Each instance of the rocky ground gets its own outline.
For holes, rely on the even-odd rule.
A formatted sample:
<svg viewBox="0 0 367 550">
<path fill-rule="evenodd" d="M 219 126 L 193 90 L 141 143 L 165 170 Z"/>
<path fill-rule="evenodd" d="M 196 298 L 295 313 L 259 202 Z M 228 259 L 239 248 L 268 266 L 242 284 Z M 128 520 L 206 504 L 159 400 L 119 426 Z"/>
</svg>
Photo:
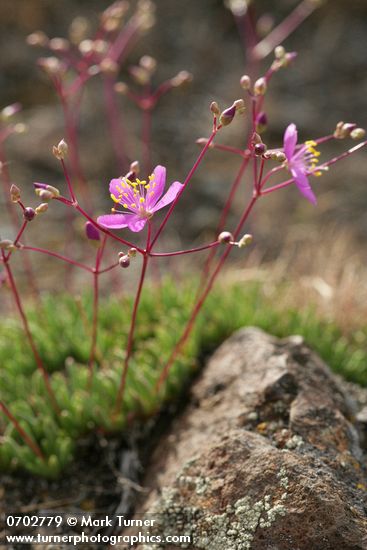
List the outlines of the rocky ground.
<svg viewBox="0 0 367 550">
<path fill-rule="evenodd" d="M 367 526 L 366 427 L 366 393 L 347 385 L 333 376 L 325 364 L 296 336 L 280 341 L 257 329 L 241 329 L 222 345 L 210 360 L 201 377 L 193 386 L 188 407 L 173 423 L 167 435 L 159 443 L 145 473 L 144 486 L 152 488 L 137 510 L 137 519 L 145 511 L 147 518 L 157 517 L 157 533 L 191 536 L 191 544 L 179 546 L 163 546 L 168 549 L 181 547 L 193 549 L 230 550 L 354 550 L 367 548 Z M 143 550 L 161 547 L 143 544 L 137 547 Z"/>
</svg>

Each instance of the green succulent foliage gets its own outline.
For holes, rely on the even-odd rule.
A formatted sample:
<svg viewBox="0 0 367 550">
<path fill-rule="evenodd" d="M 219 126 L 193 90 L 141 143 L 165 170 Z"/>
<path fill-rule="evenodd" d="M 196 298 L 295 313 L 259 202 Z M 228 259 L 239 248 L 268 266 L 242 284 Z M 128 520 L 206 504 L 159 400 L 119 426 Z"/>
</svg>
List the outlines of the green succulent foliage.
<svg viewBox="0 0 367 550">
<path fill-rule="evenodd" d="M 120 411 L 115 411 L 116 397 L 121 375 L 132 304 L 130 299 L 106 299 L 101 302 L 97 357 L 92 379 L 88 365 L 92 311 L 91 297 L 86 295 L 80 302 L 66 296 L 48 296 L 43 299 L 42 306 L 28 310 L 31 329 L 43 361 L 50 374 L 50 380 L 61 412 L 57 414 L 52 407 L 41 376 L 18 321 L 11 319 L 0 323 L 0 385 L 2 398 L 27 434 L 41 448 L 45 461 L 35 455 L 4 415 L 0 415 L 0 470 L 21 469 L 40 476 L 56 478 L 73 460 L 79 437 L 97 430 L 109 433 L 121 431 L 132 416 L 146 418 L 156 413 L 165 401 L 177 399 L 184 389 L 203 358 L 235 330 L 246 325 L 256 325 L 277 336 L 284 337 L 295 333 L 303 335 L 307 341 L 333 369 L 347 378 L 363 385 L 367 385 L 367 327 L 362 327 L 355 333 L 344 335 L 335 324 L 317 318 L 312 309 L 304 311 L 278 309 L 263 293 L 259 284 L 236 285 L 215 290 L 209 297 L 183 353 L 178 357 L 161 392 L 157 395 L 155 388 L 159 375 L 183 328 L 192 307 L 194 281 L 182 287 L 167 279 L 160 288 L 146 288 L 142 297 L 136 335 L 136 347 L 129 368 L 123 405 Z"/>
</svg>

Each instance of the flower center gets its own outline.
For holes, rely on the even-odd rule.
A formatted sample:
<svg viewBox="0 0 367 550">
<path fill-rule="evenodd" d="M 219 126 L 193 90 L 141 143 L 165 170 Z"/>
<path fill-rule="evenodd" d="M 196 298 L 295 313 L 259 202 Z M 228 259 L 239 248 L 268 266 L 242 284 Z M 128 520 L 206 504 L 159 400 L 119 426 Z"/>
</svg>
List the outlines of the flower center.
<svg viewBox="0 0 367 550">
<path fill-rule="evenodd" d="M 133 181 L 127 178 L 122 178 L 120 183 L 116 185 L 116 191 L 111 193 L 111 197 L 114 202 L 121 205 L 126 209 L 136 213 L 143 217 L 150 218 L 153 214 L 149 209 L 150 200 L 154 195 L 154 189 L 157 185 L 154 180 L 155 176 L 151 174 L 148 179 L 148 181 L 137 178 Z M 112 207 L 111 211 L 115 213 L 120 211 Z"/>
<path fill-rule="evenodd" d="M 314 171 L 319 161 L 318 157 L 322 154 L 316 149 L 317 143 L 313 140 L 309 140 L 305 142 L 305 160 L 307 164 L 308 170 L 313 172 L 313 175 L 318 176 L 323 175 L 321 170 Z"/>
</svg>

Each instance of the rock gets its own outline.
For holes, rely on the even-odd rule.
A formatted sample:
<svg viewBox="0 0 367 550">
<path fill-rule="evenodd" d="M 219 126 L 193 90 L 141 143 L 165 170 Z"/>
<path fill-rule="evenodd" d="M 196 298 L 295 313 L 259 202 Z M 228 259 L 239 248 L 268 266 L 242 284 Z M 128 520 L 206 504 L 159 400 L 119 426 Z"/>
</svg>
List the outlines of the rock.
<svg viewBox="0 0 367 550">
<path fill-rule="evenodd" d="M 157 533 L 176 536 L 187 535 L 192 542 L 163 546 L 167 549 L 178 548 L 222 550 L 355 550 L 367 548 L 367 481 L 358 434 L 353 424 L 356 410 L 325 364 L 296 337 L 278 340 L 253 327 L 238 331 L 217 350 L 192 390 L 189 405 L 157 447 L 145 477 L 145 485 L 151 488 L 149 495 L 137 510 L 136 516 L 156 517 L 156 526 L 149 528 L 150 535 Z M 144 550 L 161 546 L 142 543 L 138 548 Z"/>
</svg>

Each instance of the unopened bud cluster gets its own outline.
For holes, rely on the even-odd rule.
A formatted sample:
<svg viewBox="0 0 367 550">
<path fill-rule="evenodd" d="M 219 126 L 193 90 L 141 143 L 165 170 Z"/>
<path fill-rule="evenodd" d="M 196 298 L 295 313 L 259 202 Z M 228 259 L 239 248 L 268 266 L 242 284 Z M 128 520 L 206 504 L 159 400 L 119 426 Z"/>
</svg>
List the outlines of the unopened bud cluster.
<svg viewBox="0 0 367 550">
<path fill-rule="evenodd" d="M 128 250 L 127 254 L 121 251 L 118 255 L 119 259 L 118 262 L 121 268 L 128 268 L 130 265 L 130 259 L 135 258 L 137 254 L 137 249 L 133 247 Z"/>
<path fill-rule="evenodd" d="M 57 146 L 53 146 L 52 151 L 54 156 L 59 160 L 64 160 L 67 155 L 68 151 L 68 146 L 64 139 L 62 139 Z"/>
<path fill-rule="evenodd" d="M 241 115 L 246 111 L 246 107 L 243 99 L 238 99 L 228 108 L 221 112 L 217 103 L 213 102 L 210 107 L 211 111 L 215 116 L 219 115 L 219 121 L 222 126 L 226 126 L 230 124 L 234 118 L 237 113 Z"/>
<path fill-rule="evenodd" d="M 356 123 L 344 123 L 343 121 L 339 121 L 334 132 L 334 138 L 339 139 L 344 139 L 350 137 L 355 140 L 359 140 L 364 138 L 367 132 L 362 128 L 357 127 Z"/>
<path fill-rule="evenodd" d="M 57 188 L 47 184 L 39 183 L 34 183 L 35 192 L 37 196 L 38 196 L 42 199 L 40 200 L 48 201 L 59 197 L 60 196 L 60 192 Z"/>
<path fill-rule="evenodd" d="M 283 46 L 280 45 L 275 48 L 274 53 L 275 58 L 271 66 L 271 71 L 275 72 L 282 68 L 288 67 L 291 62 L 297 57 L 297 52 L 287 52 Z"/>
</svg>

